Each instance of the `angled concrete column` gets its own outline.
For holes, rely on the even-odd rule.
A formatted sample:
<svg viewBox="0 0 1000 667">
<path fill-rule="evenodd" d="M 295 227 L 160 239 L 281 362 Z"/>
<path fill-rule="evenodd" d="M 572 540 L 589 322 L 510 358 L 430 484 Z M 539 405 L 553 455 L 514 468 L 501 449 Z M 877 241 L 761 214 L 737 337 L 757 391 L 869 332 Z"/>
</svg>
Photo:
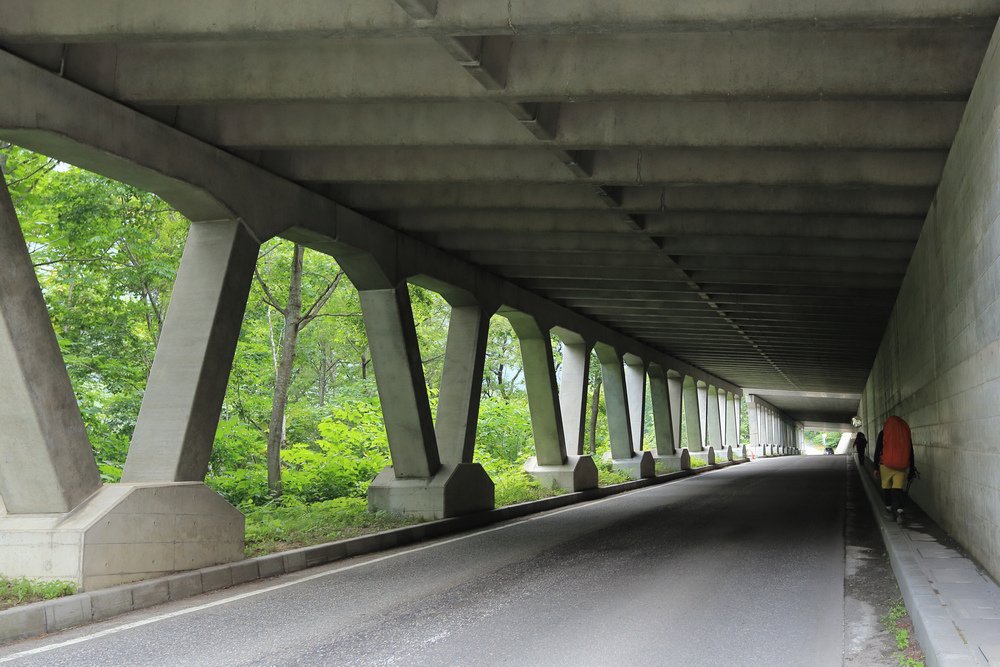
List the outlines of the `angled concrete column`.
<svg viewBox="0 0 1000 667">
<path fill-rule="evenodd" d="M 650 365 L 648 370 L 650 390 L 650 400 L 653 417 L 654 438 L 656 451 L 655 458 L 672 458 L 675 454 L 675 445 L 673 425 L 675 415 L 672 415 L 667 372 L 661 365 L 655 363 Z"/>
<path fill-rule="evenodd" d="M 700 445 L 702 449 L 707 449 L 708 441 L 708 384 L 699 380 L 697 383 L 697 395 L 700 421 L 699 425 L 699 429 L 701 437 Z"/>
<path fill-rule="evenodd" d="M 122 482 L 157 482 L 202 481 L 207 470 L 242 322 L 259 246 L 240 221 L 193 222 L 190 229 L 122 476 Z"/>
<path fill-rule="evenodd" d="M 706 422 L 708 431 L 707 436 L 707 442 L 718 452 L 725 448 L 723 441 L 722 418 L 720 411 L 719 390 L 712 385 L 707 388 L 707 413 Z"/>
<path fill-rule="evenodd" d="M 655 463 L 649 452 L 636 453 L 633 442 L 633 434 L 629 412 L 628 388 L 626 382 L 624 361 L 622 355 L 610 345 L 599 343 L 594 347 L 601 364 L 611 448 L 610 459 L 615 467 L 626 472 L 635 479 L 655 475 Z"/>
<path fill-rule="evenodd" d="M 441 462 L 447 464 L 472 463 L 474 452 L 490 318 L 490 314 L 478 306 L 460 306 L 452 308 L 435 423 L 435 433 Z"/>
<path fill-rule="evenodd" d="M 97 490 L 101 483 L 90 444 L 63 359 L 6 184 L 0 177 L 0 364 L 4 377 L 0 387 L 0 493 L 8 514 L 59 512 L 68 512 Z"/>
<path fill-rule="evenodd" d="M 645 409 L 646 387 L 646 363 L 640 359 L 625 356 L 625 375 L 628 404 L 629 423 L 631 428 L 633 448 L 637 451 L 642 451 L 644 442 Z"/>
<path fill-rule="evenodd" d="M 359 292 L 362 311 L 369 342 L 393 465 L 396 478 L 427 478 L 437 472 L 441 464 L 426 390 L 426 386 L 407 285 L 403 284 L 393 289 L 365 290 Z"/>
<path fill-rule="evenodd" d="M 590 456 L 568 455 L 566 451 L 565 437 L 549 329 L 541 325 L 535 317 L 516 311 L 504 312 L 518 336 L 535 445 L 536 456 L 529 458 L 525 465 L 526 470 L 544 484 L 574 491 L 597 487 L 597 468 Z"/>
<path fill-rule="evenodd" d="M 491 509 L 494 505 L 494 485 L 480 464 L 459 460 L 442 465 L 430 410 L 407 284 L 392 288 L 359 290 L 361 304 L 393 466 L 382 470 L 369 487 L 368 500 L 370 508 L 433 519 Z M 451 439 L 451 456 L 464 460 L 470 429 L 476 428 L 468 423 L 477 365 L 483 363 L 476 358 L 483 344 L 480 339 L 486 315 L 476 308 L 472 311 L 460 309 L 454 330 L 450 330 L 446 355 L 452 351 L 449 406 L 445 408 L 445 432 Z"/>
<path fill-rule="evenodd" d="M 584 455 L 584 438 L 586 423 L 586 415 L 585 411 L 588 395 L 591 346 L 582 339 L 564 334 L 561 338 L 563 346 L 563 358 L 561 380 L 559 392 L 560 406 L 567 453 L 571 455 Z"/>
<path fill-rule="evenodd" d="M 703 450 L 702 423 L 701 412 L 699 402 L 699 393 L 696 381 L 688 375 L 683 382 L 683 399 L 684 425 L 689 451 L 698 452 Z"/>
</svg>

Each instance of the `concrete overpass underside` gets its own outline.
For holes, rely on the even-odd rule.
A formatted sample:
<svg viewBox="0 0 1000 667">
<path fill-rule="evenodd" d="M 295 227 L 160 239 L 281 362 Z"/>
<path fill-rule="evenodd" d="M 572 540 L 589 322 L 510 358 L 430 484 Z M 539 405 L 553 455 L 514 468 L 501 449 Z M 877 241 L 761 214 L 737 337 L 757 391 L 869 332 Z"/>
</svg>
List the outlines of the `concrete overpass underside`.
<svg viewBox="0 0 1000 667">
<path fill-rule="evenodd" d="M 604 372 L 616 461 L 639 458 L 634 397 L 648 371 L 657 423 L 657 455 L 675 456 L 681 427 L 698 442 L 738 447 L 738 397 L 751 394 L 753 442 L 794 451 L 802 422 L 843 423 L 854 417 L 960 126 L 1000 14 L 998 0 L 882 0 L 663 2 L 640 0 L 346 0 L 288 3 L 173 2 L 81 3 L 64 0 L 7 0 L 0 5 L 0 80 L 8 94 L 0 114 L 0 137 L 159 193 L 206 232 L 193 233 L 175 292 L 177 328 L 203 322 L 175 338 L 165 329 L 124 476 L 129 483 L 201 482 L 211 445 L 209 432 L 220 400 L 241 315 L 240 294 L 258 243 L 279 234 L 336 256 L 360 289 L 380 382 L 397 482 L 434 479 L 459 489 L 483 484 L 470 459 L 475 432 L 476 363 L 489 313 L 508 315 L 521 340 L 540 467 L 577 487 L 589 474 L 578 460 L 579 386 L 556 388 L 547 332 L 557 331 L 584 373 L 594 345 Z M 438 289 L 456 308 L 445 383 L 455 388 L 435 431 L 407 337 L 412 328 L 404 281 Z M 64 490 L 65 511 L 93 491 L 92 482 Z M 194 335 L 200 362 L 184 365 Z"/>
</svg>

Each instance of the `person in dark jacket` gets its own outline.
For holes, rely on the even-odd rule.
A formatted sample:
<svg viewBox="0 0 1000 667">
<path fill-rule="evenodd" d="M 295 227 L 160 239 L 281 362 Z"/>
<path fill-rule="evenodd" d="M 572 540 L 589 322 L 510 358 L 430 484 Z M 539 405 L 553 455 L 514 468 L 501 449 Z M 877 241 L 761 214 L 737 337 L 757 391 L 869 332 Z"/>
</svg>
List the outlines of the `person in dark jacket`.
<svg viewBox="0 0 1000 667">
<path fill-rule="evenodd" d="M 854 444 L 858 457 L 858 462 L 859 466 L 863 467 L 865 462 L 865 453 L 868 442 L 864 433 L 859 431 L 856 436 Z"/>
<path fill-rule="evenodd" d="M 906 482 L 917 476 L 910 427 L 902 418 L 894 415 L 888 418 L 878 436 L 873 458 L 874 476 L 881 481 L 883 499 L 887 512 L 898 522 L 902 522 Z"/>
</svg>

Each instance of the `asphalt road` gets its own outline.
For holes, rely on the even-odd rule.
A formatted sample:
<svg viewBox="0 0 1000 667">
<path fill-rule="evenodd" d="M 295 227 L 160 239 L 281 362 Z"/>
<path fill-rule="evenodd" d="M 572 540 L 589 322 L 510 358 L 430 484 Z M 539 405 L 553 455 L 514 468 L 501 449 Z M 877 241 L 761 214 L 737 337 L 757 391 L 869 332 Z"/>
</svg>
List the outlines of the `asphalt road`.
<svg viewBox="0 0 1000 667">
<path fill-rule="evenodd" d="M 105 622 L 0 649 L 0 664 L 54 666 L 65 665 L 602 665 L 841 665 L 844 639 L 844 505 L 846 457 L 816 456 L 764 460 L 563 509 L 471 533 L 236 588 L 135 613 Z"/>
</svg>

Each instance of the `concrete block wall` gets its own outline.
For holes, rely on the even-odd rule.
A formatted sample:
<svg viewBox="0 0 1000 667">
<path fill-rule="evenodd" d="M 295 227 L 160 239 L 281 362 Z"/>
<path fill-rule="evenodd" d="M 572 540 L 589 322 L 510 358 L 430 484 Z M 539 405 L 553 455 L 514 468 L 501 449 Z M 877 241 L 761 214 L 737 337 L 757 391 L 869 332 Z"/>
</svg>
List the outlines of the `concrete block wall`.
<svg viewBox="0 0 1000 667">
<path fill-rule="evenodd" d="M 995 33 L 950 155 L 864 391 L 861 403 L 862 419 L 873 443 L 885 417 L 895 413 L 908 421 L 913 432 L 917 465 L 923 477 L 911 489 L 912 497 L 996 577 L 1000 578 L 1000 289 L 1000 37 Z"/>
</svg>

